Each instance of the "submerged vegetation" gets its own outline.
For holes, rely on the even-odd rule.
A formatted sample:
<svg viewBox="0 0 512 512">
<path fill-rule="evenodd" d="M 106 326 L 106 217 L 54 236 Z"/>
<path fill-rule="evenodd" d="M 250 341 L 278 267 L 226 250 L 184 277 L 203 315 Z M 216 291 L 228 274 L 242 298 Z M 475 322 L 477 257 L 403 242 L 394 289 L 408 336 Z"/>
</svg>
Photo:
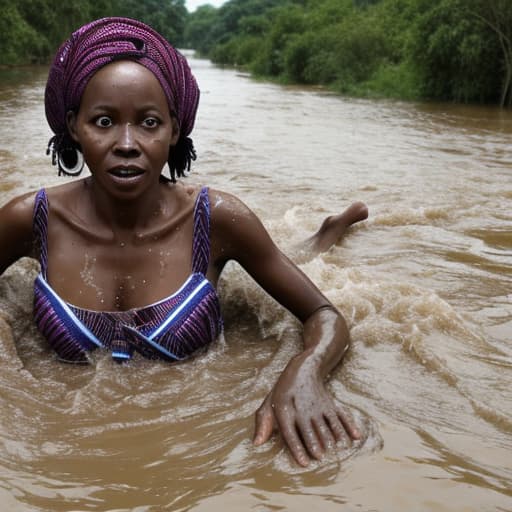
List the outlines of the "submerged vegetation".
<svg viewBox="0 0 512 512">
<path fill-rule="evenodd" d="M 510 107 L 512 103 L 512 0 L 230 0 L 220 8 L 204 5 L 191 14 L 186 11 L 185 0 L 70 0 L 64 3 L 53 0 L 0 0 L 0 66 L 48 62 L 58 45 L 78 26 L 97 17 L 117 15 L 137 18 L 153 26 L 176 46 L 193 48 L 219 64 L 240 67 L 257 75 L 285 82 L 322 85 L 342 93 L 367 97 L 383 96 L 407 99 L 436 99 L 460 102 L 494 103 Z"/>
</svg>

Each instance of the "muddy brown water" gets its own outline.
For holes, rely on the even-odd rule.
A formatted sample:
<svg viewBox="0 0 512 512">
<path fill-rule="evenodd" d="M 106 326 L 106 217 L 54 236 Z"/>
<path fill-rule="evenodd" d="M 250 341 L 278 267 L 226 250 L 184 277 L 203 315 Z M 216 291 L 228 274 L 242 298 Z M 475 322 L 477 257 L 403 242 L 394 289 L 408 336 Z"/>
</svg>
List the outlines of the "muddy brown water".
<svg viewBox="0 0 512 512">
<path fill-rule="evenodd" d="M 353 447 L 342 447 L 305 470 L 294 465 L 278 438 L 257 449 L 251 445 L 253 414 L 288 359 L 300 349 L 297 323 L 262 293 L 235 265 L 228 269 L 221 285 L 226 324 L 224 335 L 212 349 L 187 363 L 174 365 L 136 360 L 125 366 L 114 365 L 108 356 L 97 354 L 94 367 L 73 367 L 55 361 L 31 321 L 32 282 L 38 265 L 28 258 L 12 266 L 0 279 L 0 509 L 12 511 L 238 511 L 242 510 L 345 511 L 511 511 L 512 499 L 512 112 L 485 107 L 346 99 L 315 89 L 275 86 L 194 58 L 190 60 L 203 93 L 194 137 L 199 157 L 188 180 L 235 193 L 259 214 L 277 242 L 287 251 L 317 227 L 321 220 L 357 199 L 368 203 L 371 218 L 353 230 L 342 243 L 301 267 L 346 316 L 354 343 L 344 365 L 333 373 L 329 386 L 336 399 L 350 407 L 366 437 Z M 46 69 L 28 68 L 0 75 L 0 205 L 16 194 L 61 182 L 44 153 L 49 135 L 42 102 Z"/>
</svg>

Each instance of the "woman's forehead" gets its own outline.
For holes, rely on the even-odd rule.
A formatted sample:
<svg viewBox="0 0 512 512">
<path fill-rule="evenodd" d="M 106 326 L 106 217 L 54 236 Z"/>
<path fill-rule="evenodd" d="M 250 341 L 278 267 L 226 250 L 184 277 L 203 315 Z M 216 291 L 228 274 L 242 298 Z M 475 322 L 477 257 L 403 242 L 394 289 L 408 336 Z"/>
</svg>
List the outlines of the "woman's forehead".
<svg viewBox="0 0 512 512">
<path fill-rule="evenodd" d="M 85 89 L 81 103 L 81 108 L 86 104 L 88 108 L 101 107 L 129 108 L 133 107 L 139 109 L 156 108 L 161 111 L 171 111 L 166 95 L 158 80 L 150 70 L 131 60 L 121 60 L 107 65 L 100 69 L 90 80 Z"/>
<path fill-rule="evenodd" d="M 132 60 L 120 60 L 108 64 L 97 71 L 90 79 L 86 89 L 92 86 L 96 88 L 103 86 L 110 88 L 127 87 L 131 86 L 142 90 L 158 90 L 165 98 L 165 93 L 159 81 L 152 71 L 144 66 Z"/>
</svg>

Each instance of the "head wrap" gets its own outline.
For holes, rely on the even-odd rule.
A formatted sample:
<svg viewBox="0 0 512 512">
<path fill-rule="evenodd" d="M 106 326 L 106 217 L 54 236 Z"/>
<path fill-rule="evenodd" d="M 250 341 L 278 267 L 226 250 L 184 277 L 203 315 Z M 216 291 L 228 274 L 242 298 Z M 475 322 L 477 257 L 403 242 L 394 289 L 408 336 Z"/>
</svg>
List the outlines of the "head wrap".
<svg viewBox="0 0 512 512">
<path fill-rule="evenodd" d="M 170 150 L 169 164 L 173 181 L 176 175 L 183 176 L 185 170 L 189 170 L 191 160 L 195 160 L 195 152 L 189 135 L 193 129 L 199 98 L 199 90 L 195 79 L 184 56 L 175 49 L 157 32 L 145 24 L 136 20 L 118 17 L 100 19 L 87 24 L 77 30 L 59 49 L 50 68 L 45 94 L 45 108 L 47 120 L 54 134 L 48 146 L 52 149 L 54 164 L 59 152 L 65 152 L 72 141 L 67 130 L 66 117 L 68 111 L 78 111 L 82 95 L 89 80 L 100 68 L 116 60 L 125 59 L 133 60 L 147 68 L 156 76 L 166 96 L 170 111 L 177 120 L 180 132 L 180 137 L 175 147 Z"/>
</svg>

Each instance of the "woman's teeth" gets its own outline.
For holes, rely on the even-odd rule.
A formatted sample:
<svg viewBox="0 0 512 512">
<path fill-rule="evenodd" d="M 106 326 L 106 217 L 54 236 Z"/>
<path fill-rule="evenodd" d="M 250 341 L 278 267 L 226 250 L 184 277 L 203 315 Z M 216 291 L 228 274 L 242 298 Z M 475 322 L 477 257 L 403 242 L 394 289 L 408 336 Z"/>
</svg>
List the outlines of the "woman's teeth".
<svg viewBox="0 0 512 512">
<path fill-rule="evenodd" d="M 138 169 L 114 169 L 113 174 L 119 177 L 129 177 L 137 175 L 142 173 L 142 171 Z"/>
</svg>

